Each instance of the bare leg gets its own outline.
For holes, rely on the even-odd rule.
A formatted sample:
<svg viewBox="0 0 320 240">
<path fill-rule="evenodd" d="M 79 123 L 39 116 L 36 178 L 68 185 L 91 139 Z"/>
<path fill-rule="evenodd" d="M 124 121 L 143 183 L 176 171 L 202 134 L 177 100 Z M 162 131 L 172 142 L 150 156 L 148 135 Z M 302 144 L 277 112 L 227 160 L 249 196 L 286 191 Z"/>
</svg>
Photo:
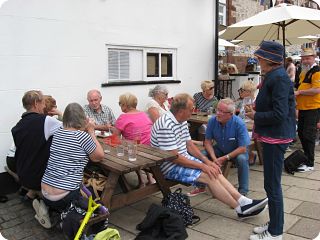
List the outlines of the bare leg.
<svg viewBox="0 0 320 240">
<path fill-rule="evenodd" d="M 137 170 L 135 171 L 138 177 L 139 184 L 139 188 L 142 187 L 146 186 L 145 185 L 145 183 L 144 183 L 141 170 Z"/>
<path fill-rule="evenodd" d="M 203 183 L 207 184 L 208 188 L 213 196 L 222 202 L 229 206 L 233 208 L 236 208 L 239 204 L 237 201 L 232 195 L 224 186 L 219 179 L 215 179 L 211 180 L 206 174 L 202 173 L 198 179 L 198 181 Z M 239 196 L 240 198 L 240 194 L 238 192 Z"/>
<path fill-rule="evenodd" d="M 241 195 L 227 179 L 221 174 L 218 177 L 219 182 L 223 185 L 223 186 L 232 196 L 237 202 L 238 200 L 241 196 Z"/>
</svg>

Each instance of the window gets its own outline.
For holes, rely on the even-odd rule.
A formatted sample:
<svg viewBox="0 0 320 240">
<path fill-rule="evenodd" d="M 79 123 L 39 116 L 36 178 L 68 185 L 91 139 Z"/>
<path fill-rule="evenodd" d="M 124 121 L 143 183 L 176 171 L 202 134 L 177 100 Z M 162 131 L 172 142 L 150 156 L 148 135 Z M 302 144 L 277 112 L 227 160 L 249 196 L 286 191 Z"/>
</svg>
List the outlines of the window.
<svg viewBox="0 0 320 240">
<path fill-rule="evenodd" d="M 172 77 L 172 54 L 166 53 L 147 53 L 147 77 Z"/>
<path fill-rule="evenodd" d="M 153 48 L 141 47 L 115 46 L 111 45 L 107 45 L 107 82 L 117 82 L 140 81 L 169 80 L 174 80 L 176 77 L 176 49 Z"/>
<path fill-rule="evenodd" d="M 226 26 L 226 0 L 219 0 L 219 24 L 222 25 Z"/>
</svg>

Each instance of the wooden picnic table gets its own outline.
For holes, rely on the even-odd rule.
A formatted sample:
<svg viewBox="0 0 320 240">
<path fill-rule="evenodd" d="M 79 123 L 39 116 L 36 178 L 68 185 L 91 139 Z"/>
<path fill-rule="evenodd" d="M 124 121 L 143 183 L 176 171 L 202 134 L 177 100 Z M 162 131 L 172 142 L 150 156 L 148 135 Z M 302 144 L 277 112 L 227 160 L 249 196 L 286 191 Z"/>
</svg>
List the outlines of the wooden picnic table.
<svg viewBox="0 0 320 240">
<path fill-rule="evenodd" d="M 116 147 L 111 147 L 111 153 L 105 153 L 105 157 L 103 161 L 99 162 L 99 164 L 108 176 L 102 195 L 101 199 L 104 205 L 110 209 L 116 209 L 140 200 L 160 190 L 164 196 L 170 193 L 170 185 L 164 178 L 160 170 L 160 165 L 167 160 L 173 160 L 177 158 L 177 156 L 169 152 L 153 147 L 147 145 L 139 144 L 137 148 L 137 157 L 136 161 L 128 161 L 128 154 L 126 150 L 124 156 L 117 156 L 116 151 Z M 137 188 L 132 188 L 128 183 L 124 175 L 131 172 L 142 169 L 147 169 L 152 173 L 156 183 Z M 122 191 L 121 193 L 115 194 L 115 190 L 118 183 Z M 100 139 L 101 144 L 105 149 L 105 143 Z"/>
</svg>

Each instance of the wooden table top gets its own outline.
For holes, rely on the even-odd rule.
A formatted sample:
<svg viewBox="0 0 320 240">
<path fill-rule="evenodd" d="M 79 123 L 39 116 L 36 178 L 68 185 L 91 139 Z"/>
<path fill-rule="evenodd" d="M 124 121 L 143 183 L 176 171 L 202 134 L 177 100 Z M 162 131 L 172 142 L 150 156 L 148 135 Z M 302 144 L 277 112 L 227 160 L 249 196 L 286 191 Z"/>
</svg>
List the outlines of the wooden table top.
<svg viewBox="0 0 320 240">
<path fill-rule="evenodd" d="M 105 153 L 105 157 L 103 161 L 99 162 L 99 164 L 108 170 L 119 174 L 123 174 L 131 172 L 137 170 L 154 166 L 159 165 L 166 160 L 173 160 L 177 158 L 177 156 L 167 151 L 162 150 L 148 145 L 139 144 L 137 147 L 137 157 L 136 161 L 128 161 L 128 153 L 126 150 L 124 156 L 117 156 L 116 151 L 116 147 L 111 147 L 111 152 Z M 104 149 L 105 147 L 105 142 L 100 141 Z"/>
<path fill-rule="evenodd" d="M 192 125 L 192 123 L 201 124 L 207 124 L 210 118 L 210 117 L 214 117 L 216 115 L 213 115 L 209 117 L 206 115 L 193 115 L 188 119 L 188 123 L 189 121 Z M 253 120 L 250 120 L 246 122 L 245 121 L 248 131 L 252 131 L 253 127 Z"/>
</svg>

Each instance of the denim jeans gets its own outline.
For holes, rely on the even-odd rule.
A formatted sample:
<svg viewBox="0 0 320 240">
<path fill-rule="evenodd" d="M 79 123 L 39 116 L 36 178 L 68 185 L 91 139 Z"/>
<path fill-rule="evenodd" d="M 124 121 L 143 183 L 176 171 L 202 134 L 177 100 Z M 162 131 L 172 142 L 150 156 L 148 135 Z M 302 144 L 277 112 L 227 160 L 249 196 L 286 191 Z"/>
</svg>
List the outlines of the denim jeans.
<svg viewBox="0 0 320 240">
<path fill-rule="evenodd" d="M 76 189 L 78 190 L 69 191 L 71 192 L 63 198 L 57 201 L 53 201 L 49 200 L 44 197 L 43 199 L 45 204 L 50 207 L 50 209 L 60 212 L 64 210 L 69 206 L 72 201 L 77 200 L 79 199 L 81 195 L 80 193 L 80 189 Z"/>
<path fill-rule="evenodd" d="M 280 235 L 283 233 L 284 217 L 284 213 L 283 198 L 281 184 L 281 178 L 283 166 L 284 156 L 285 151 L 289 144 L 273 144 L 263 143 L 264 175 L 264 186 L 268 199 L 269 211 L 269 215 L 270 221 L 268 229 L 269 233 L 273 235 Z"/>
<path fill-rule="evenodd" d="M 305 164 L 308 166 L 313 167 L 314 165 L 314 160 L 315 144 L 317 128 L 316 127 L 317 123 L 319 120 L 320 113 L 320 109 L 313 109 L 311 110 L 301 110 L 299 111 L 298 124 L 298 134 L 305 154 L 308 160 Z"/>
<path fill-rule="evenodd" d="M 238 189 L 239 193 L 245 195 L 248 193 L 249 189 L 249 161 L 248 152 L 242 154 L 240 154 L 235 158 L 231 159 L 236 165 L 237 166 L 238 174 L 238 181 L 239 185 Z M 217 158 L 223 156 L 227 154 L 222 152 L 215 146 L 213 146 L 215 154 Z"/>
</svg>

